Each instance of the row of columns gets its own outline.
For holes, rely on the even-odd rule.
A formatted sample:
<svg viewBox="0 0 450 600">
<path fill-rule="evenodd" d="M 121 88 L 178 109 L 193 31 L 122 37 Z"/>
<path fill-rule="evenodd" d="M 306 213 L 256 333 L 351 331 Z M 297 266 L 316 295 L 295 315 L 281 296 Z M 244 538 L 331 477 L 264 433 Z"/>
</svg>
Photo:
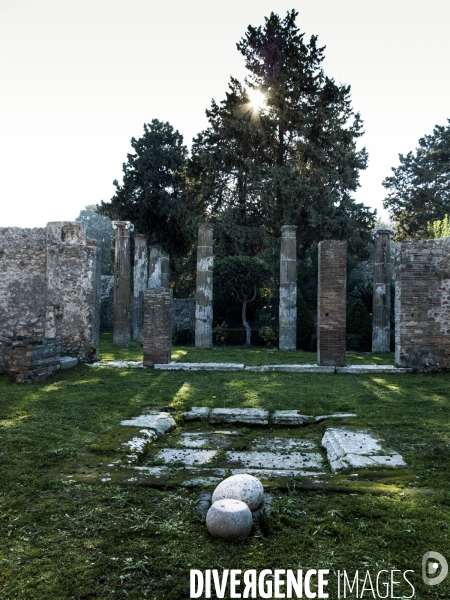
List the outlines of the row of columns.
<svg viewBox="0 0 450 600">
<path fill-rule="evenodd" d="M 318 306 L 317 317 L 318 347 L 318 364 L 339 366 L 345 364 L 346 336 L 346 265 L 347 243 L 340 241 L 324 241 L 319 244 Z M 198 234 L 195 327 L 195 347 L 204 349 L 213 347 L 213 228 L 211 224 L 205 223 L 200 225 Z M 296 350 L 297 292 L 296 251 L 296 226 L 283 226 L 281 234 L 279 327 L 279 350 Z M 374 236 L 373 329 L 373 352 L 390 352 L 390 240 L 392 233 L 386 230 L 378 230 Z M 115 256 L 113 334 L 114 346 L 127 347 L 130 342 L 130 233 L 134 227 L 129 221 L 114 221 L 112 225 L 115 230 Z M 143 341 L 144 297 L 146 289 L 169 288 L 169 256 L 157 248 L 151 248 L 148 262 L 146 237 L 138 233 L 135 238 L 134 295 L 133 327 L 135 341 Z"/>
</svg>

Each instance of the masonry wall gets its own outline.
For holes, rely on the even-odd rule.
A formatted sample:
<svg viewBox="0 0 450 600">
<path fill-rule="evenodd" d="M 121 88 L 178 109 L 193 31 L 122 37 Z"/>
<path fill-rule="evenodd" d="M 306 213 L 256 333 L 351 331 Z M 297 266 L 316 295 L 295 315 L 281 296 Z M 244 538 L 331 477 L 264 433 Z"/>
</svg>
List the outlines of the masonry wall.
<svg viewBox="0 0 450 600">
<path fill-rule="evenodd" d="M 449 369 L 450 365 L 450 237 L 436 240 L 422 240 L 401 243 L 395 259 L 395 277 L 396 281 L 395 314 L 396 329 L 395 333 L 396 347 L 396 363 L 400 366 L 409 366 L 419 371 Z"/>
<path fill-rule="evenodd" d="M 154 364 L 166 364 L 170 362 L 171 356 L 172 329 L 171 322 L 172 290 L 167 288 L 150 288 L 144 291 L 144 316 L 143 339 L 143 362 L 144 366 L 151 366 Z"/>
<path fill-rule="evenodd" d="M 347 242 L 341 241 L 321 241 L 319 245 L 319 252 L 318 263 L 319 267 L 318 280 L 317 338 L 318 365 L 342 366 L 346 365 L 346 266 Z"/>
<path fill-rule="evenodd" d="M 26 338 L 50 338 L 61 337 L 63 354 L 78 357 L 81 362 L 94 359 L 97 355 L 100 318 L 99 312 L 100 300 L 100 249 L 97 242 L 86 239 L 85 225 L 78 222 L 56 222 L 39 229 L 0 228 L 0 338 L 7 340 Z M 0 369 L 5 370 L 5 342 L 0 347 Z"/>
</svg>

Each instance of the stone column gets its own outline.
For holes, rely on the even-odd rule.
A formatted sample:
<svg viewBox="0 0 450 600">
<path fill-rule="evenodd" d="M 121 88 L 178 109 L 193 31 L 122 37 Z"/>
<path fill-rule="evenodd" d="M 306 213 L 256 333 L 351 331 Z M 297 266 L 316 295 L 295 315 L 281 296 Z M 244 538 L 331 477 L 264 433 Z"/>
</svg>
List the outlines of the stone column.
<svg viewBox="0 0 450 600">
<path fill-rule="evenodd" d="M 115 231 L 115 257 L 114 280 L 113 334 L 113 344 L 117 347 L 128 347 L 130 343 L 130 232 L 134 230 L 134 226 L 128 221 L 113 221 L 112 226 Z"/>
<path fill-rule="evenodd" d="M 323 241 L 319 243 L 318 266 L 318 300 L 317 323 L 317 357 L 319 365 L 336 366 L 346 366 L 346 265 L 347 241 Z"/>
<path fill-rule="evenodd" d="M 195 315 L 196 319 L 195 332 L 195 348 L 213 348 L 212 330 L 213 310 L 212 306 L 213 294 L 213 226 L 207 222 L 199 225 L 198 238 L 197 259 L 196 296 L 196 308 Z"/>
<path fill-rule="evenodd" d="M 161 287 L 161 251 L 159 247 L 150 247 L 149 265 L 149 269 L 148 288 L 157 288 Z"/>
<path fill-rule="evenodd" d="M 171 357 L 171 349 L 172 331 L 171 322 L 172 290 L 160 287 L 147 289 L 144 294 L 144 322 L 143 345 L 143 366 L 150 366 L 154 364 L 169 364 Z"/>
<path fill-rule="evenodd" d="M 161 253 L 160 262 L 160 287 L 165 288 L 170 288 L 170 276 L 169 259 L 169 255 L 165 253 Z"/>
<path fill-rule="evenodd" d="M 279 350 L 296 350 L 297 301 L 297 283 L 296 260 L 296 226 L 285 225 L 281 229 L 280 280 L 279 326 Z"/>
<path fill-rule="evenodd" d="M 147 240 L 146 235 L 138 234 L 134 236 L 135 251 L 134 256 L 134 271 L 133 294 L 133 337 L 134 341 L 142 342 L 143 338 L 143 325 L 144 303 L 144 292 L 147 287 L 148 257 L 147 256 Z"/>
<path fill-rule="evenodd" d="M 373 302 L 372 321 L 373 325 L 372 334 L 372 352 L 382 353 L 386 353 L 390 352 L 390 324 L 391 302 L 391 275 L 390 252 L 390 240 L 394 234 L 389 230 L 378 230 L 373 234 L 374 244 L 374 265 L 373 288 Z"/>
</svg>

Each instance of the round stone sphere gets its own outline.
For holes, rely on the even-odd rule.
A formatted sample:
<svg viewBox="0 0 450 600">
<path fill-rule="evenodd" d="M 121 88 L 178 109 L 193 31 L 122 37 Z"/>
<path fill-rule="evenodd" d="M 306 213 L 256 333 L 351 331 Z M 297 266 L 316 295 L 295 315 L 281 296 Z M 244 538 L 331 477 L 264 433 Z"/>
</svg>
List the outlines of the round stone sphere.
<svg viewBox="0 0 450 600">
<path fill-rule="evenodd" d="M 214 537 L 228 540 L 240 537 L 248 537 L 251 531 L 253 520 L 251 512 L 248 506 L 242 501 L 231 499 L 224 499 L 214 502 L 210 507 L 206 516 L 206 523 L 209 533 Z"/>
<path fill-rule="evenodd" d="M 211 499 L 213 503 L 219 500 L 226 499 L 230 499 L 239 500 L 246 503 L 251 511 L 255 510 L 262 504 L 264 496 L 264 489 L 262 483 L 254 476 L 246 474 L 239 474 L 230 477 L 222 481 L 216 488 Z"/>
</svg>

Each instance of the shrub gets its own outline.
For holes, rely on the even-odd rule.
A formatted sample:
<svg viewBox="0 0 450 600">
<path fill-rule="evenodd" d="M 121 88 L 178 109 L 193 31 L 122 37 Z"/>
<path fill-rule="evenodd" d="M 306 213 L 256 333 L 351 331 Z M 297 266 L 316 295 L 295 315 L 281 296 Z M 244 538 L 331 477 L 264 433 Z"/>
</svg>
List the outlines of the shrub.
<svg viewBox="0 0 450 600">
<path fill-rule="evenodd" d="M 172 343 L 175 345 L 195 345 L 195 329 L 191 327 L 192 328 L 178 328 L 173 332 L 172 339 Z"/>
<path fill-rule="evenodd" d="M 372 318 L 362 299 L 356 299 L 350 306 L 347 312 L 347 336 L 348 350 L 371 351 L 372 343 Z"/>
<path fill-rule="evenodd" d="M 264 342 L 267 347 L 273 347 L 276 343 L 277 339 L 277 335 L 275 331 L 270 326 L 266 325 L 259 330 L 259 336 Z"/>
<path fill-rule="evenodd" d="M 216 326 L 213 331 L 214 333 L 215 342 L 219 345 L 226 345 L 228 340 L 228 333 L 229 331 L 227 323 L 224 320 L 221 325 Z"/>
<path fill-rule="evenodd" d="M 297 291 L 297 349 L 308 351 L 312 351 L 312 337 L 315 333 L 315 327 L 312 315 L 300 291 Z"/>
</svg>

